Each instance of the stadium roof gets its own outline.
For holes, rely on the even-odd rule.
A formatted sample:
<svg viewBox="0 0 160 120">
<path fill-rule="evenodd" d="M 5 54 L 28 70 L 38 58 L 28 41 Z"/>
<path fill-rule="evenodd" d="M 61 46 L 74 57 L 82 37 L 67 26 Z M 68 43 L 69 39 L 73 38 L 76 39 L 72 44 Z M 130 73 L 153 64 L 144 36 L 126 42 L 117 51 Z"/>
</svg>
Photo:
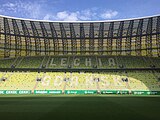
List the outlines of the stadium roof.
<svg viewBox="0 0 160 120">
<path fill-rule="evenodd" d="M 51 54 L 49 53 L 57 54 L 57 52 L 63 54 L 76 54 L 79 52 L 87 54 L 93 54 L 91 53 L 98 54 L 110 54 L 114 55 L 114 54 L 118 55 L 125 54 L 141 56 L 144 51 L 144 56 L 160 56 L 160 15 L 156 15 L 137 18 L 118 20 L 91 21 L 55 21 L 39 20 L 27 19 L 12 17 L 4 16 L 0 15 L 1 31 L 1 43 L 0 43 L 2 51 L 1 54 L 5 57 L 9 57 L 11 52 L 14 51 L 17 53 L 16 56 L 21 56 L 21 51 L 26 51 L 26 55 L 30 56 L 33 51 L 36 55 L 45 54 Z"/>
<path fill-rule="evenodd" d="M 92 22 L 110 22 L 123 21 L 134 20 L 143 19 L 147 18 L 160 16 L 160 14 L 156 14 L 158 15 L 147 16 L 135 18 L 121 19 L 113 20 L 109 20 L 95 21 L 58 21 L 44 20 L 31 19 L 23 18 L 12 17 L 3 15 L 0 15 L 0 17 L 6 17 L 12 19 L 16 19 L 23 20 L 21 19 L 31 21 L 44 22 L 64 22 L 69 23 L 70 22 L 79 23 L 83 22 L 87 23 Z"/>
</svg>

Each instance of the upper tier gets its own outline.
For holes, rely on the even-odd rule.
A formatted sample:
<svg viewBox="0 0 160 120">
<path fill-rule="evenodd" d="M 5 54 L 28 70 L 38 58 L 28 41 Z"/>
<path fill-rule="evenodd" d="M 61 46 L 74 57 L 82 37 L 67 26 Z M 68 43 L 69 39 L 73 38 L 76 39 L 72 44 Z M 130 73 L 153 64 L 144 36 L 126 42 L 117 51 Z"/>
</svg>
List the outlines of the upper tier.
<svg viewBox="0 0 160 120">
<path fill-rule="evenodd" d="M 30 56 L 41 55 L 76 54 L 81 54 L 86 55 L 84 54 L 116 55 L 131 55 L 135 56 L 135 55 L 139 56 L 143 55 L 144 56 L 160 56 L 160 16 L 158 15 L 149 17 L 139 18 L 124 20 L 102 21 L 85 21 L 87 22 L 79 21 L 75 22 L 51 21 L 43 21 L 22 19 L 4 16 L 0 16 L 0 57 Z"/>
</svg>

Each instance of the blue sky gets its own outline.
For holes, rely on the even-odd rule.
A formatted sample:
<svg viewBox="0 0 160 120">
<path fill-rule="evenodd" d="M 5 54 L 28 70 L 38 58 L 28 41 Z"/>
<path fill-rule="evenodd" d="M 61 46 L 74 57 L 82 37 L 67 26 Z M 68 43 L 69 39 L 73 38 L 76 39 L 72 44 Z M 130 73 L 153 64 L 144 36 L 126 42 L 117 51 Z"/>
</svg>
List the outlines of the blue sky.
<svg viewBox="0 0 160 120">
<path fill-rule="evenodd" d="M 160 14 L 160 0 L 0 0 L 0 14 L 3 15 L 15 17 L 33 19 L 44 20 L 48 20 L 59 21 L 57 20 L 64 21 L 87 21 L 104 20 L 119 19 L 123 19 L 139 17 L 155 15 Z"/>
</svg>

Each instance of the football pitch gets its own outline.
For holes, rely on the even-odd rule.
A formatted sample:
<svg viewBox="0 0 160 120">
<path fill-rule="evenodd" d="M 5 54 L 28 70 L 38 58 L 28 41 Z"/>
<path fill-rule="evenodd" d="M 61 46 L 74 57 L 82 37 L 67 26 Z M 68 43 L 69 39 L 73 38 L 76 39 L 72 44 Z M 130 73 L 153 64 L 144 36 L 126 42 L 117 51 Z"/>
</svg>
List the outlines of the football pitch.
<svg viewBox="0 0 160 120">
<path fill-rule="evenodd" d="M 156 120 L 160 119 L 160 96 L 145 96 L 123 95 L 0 95 L 0 120 L 47 120 L 45 119 L 54 120 Z"/>
</svg>

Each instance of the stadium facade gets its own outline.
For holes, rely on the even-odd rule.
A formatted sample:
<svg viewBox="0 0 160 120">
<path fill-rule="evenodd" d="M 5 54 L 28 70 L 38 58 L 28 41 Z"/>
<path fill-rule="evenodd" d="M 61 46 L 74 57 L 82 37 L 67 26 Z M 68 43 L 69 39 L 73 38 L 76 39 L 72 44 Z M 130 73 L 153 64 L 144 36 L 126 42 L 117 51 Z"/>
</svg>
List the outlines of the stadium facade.
<svg viewBox="0 0 160 120">
<path fill-rule="evenodd" d="M 160 16 L 156 16 L 123 20 L 110 21 L 76 22 L 64 22 L 60 21 L 54 22 L 47 21 L 29 20 L 0 16 L 0 55 L 2 58 L 24 56 L 29 56 L 52 55 L 121 55 L 144 56 L 156 56 L 154 57 L 160 56 Z"/>
<path fill-rule="evenodd" d="M 49 21 L 31 20 L 0 16 L 0 86 L 0 94 L 29 94 L 33 93 L 38 94 L 59 94 L 63 93 L 70 94 L 92 94 L 96 93 L 109 94 L 111 93 L 116 94 L 127 94 L 131 93 L 136 94 L 160 94 L 160 15 L 148 17 L 123 20 L 99 21 L 78 21 L 74 22 L 60 21 Z"/>
</svg>

